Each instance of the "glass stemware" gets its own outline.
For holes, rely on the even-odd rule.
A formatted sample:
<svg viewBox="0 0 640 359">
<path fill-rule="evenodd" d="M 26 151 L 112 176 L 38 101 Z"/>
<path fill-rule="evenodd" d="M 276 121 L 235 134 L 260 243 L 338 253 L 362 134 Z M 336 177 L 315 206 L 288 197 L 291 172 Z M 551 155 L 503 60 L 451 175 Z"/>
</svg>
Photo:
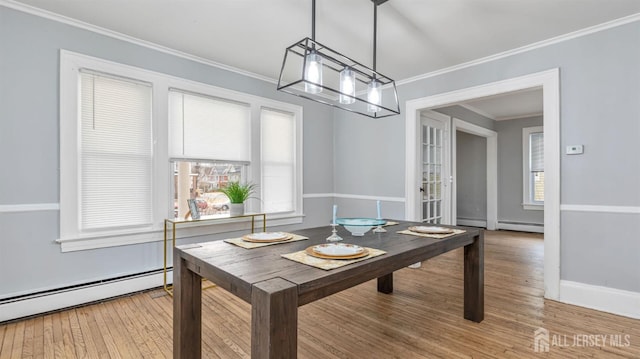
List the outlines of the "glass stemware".
<svg viewBox="0 0 640 359">
<path fill-rule="evenodd" d="M 337 224 L 335 223 L 331 223 L 332 229 L 332 234 L 328 237 L 326 239 L 327 242 L 334 242 L 341 241 L 344 239 L 338 235 L 337 232 L 337 228 L 336 230 Z"/>
</svg>

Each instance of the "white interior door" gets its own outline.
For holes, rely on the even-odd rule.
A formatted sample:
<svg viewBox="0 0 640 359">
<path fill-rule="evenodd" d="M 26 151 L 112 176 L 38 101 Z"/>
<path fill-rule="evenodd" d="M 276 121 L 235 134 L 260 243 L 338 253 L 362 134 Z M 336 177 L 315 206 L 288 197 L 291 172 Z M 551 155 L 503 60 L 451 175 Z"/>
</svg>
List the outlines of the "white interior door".
<svg viewBox="0 0 640 359">
<path fill-rule="evenodd" d="M 421 111 L 421 172 L 420 199 L 422 210 L 421 220 L 426 223 L 441 224 L 451 224 L 451 185 L 452 181 L 450 167 L 450 117 L 430 111 Z"/>
</svg>

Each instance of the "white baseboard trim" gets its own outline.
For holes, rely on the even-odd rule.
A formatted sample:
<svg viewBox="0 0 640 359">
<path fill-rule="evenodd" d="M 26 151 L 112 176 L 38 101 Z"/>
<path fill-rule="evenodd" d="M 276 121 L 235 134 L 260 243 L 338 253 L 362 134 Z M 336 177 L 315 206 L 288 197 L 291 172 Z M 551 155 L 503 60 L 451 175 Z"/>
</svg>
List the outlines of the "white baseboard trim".
<svg viewBox="0 0 640 359">
<path fill-rule="evenodd" d="M 572 281 L 560 280 L 560 301 L 566 303 L 580 306 L 636 319 L 640 319 L 640 293 L 599 286 L 591 285 Z"/>
<path fill-rule="evenodd" d="M 0 322 L 16 319 L 70 307 L 127 294 L 152 288 L 162 286 L 163 284 L 163 273 L 142 275 L 137 277 L 83 287 L 52 293 L 44 294 L 40 296 L 21 299 L 3 304 L 0 304 Z M 168 280 L 172 279 L 170 274 Z"/>
<path fill-rule="evenodd" d="M 456 221 L 456 225 L 463 226 L 467 226 L 485 228 L 487 227 L 487 221 L 485 220 L 480 220 L 468 219 L 458 218 Z"/>
<path fill-rule="evenodd" d="M 540 233 L 544 233 L 544 225 L 526 224 L 520 224 L 512 223 L 498 222 L 496 228 L 499 230 L 508 230 L 526 232 Z"/>
</svg>

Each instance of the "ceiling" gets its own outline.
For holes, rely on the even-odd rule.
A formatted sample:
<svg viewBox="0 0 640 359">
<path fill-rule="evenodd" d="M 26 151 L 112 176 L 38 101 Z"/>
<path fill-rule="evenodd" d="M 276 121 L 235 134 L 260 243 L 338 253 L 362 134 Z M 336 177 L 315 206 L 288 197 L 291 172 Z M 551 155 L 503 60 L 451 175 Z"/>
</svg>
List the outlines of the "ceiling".
<svg viewBox="0 0 640 359">
<path fill-rule="evenodd" d="M 543 92 L 541 88 L 533 88 L 493 96 L 475 99 L 458 104 L 472 111 L 491 119 L 499 121 L 537 116 L 541 116 L 543 111 Z"/>
<path fill-rule="evenodd" d="M 398 81 L 517 48 L 640 12 L 640 0 L 391 0 L 378 7 L 378 47 L 377 70 Z M 272 79 L 277 78 L 286 47 L 311 34 L 311 0 L 39 0 L 18 0 L 23 3 L 130 36 Z M 373 3 L 369 0 L 317 0 L 315 40 L 365 65 L 372 66 Z"/>
</svg>

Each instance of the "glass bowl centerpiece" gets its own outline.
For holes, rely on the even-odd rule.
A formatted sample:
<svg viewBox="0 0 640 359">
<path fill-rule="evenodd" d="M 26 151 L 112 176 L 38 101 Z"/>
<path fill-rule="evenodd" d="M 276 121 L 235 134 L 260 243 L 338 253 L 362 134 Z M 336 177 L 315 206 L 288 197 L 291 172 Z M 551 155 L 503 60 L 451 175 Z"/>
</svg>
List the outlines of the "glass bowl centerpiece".
<svg viewBox="0 0 640 359">
<path fill-rule="evenodd" d="M 354 236 L 362 236 L 373 227 L 380 226 L 386 224 L 386 220 L 382 219 L 366 218 L 337 218 L 336 223 L 343 226 L 345 228 Z"/>
</svg>

